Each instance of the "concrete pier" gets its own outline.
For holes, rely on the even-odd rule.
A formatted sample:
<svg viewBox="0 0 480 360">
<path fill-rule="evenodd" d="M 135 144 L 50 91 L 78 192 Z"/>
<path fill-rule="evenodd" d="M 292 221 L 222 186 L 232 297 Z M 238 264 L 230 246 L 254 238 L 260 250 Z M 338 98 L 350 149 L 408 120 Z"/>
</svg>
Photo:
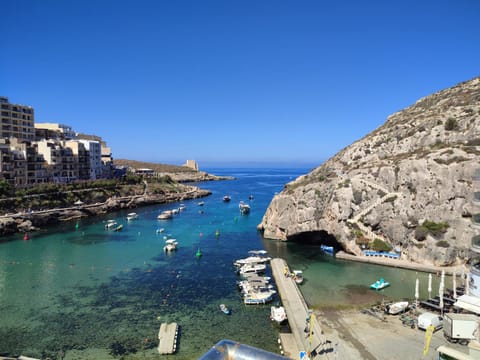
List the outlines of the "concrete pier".
<svg viewBox="0 0 480 360">
<path fill-rule="evenodd" d="M 158 349 L 159 354 L 172 354 L 176 351 L 178 332 L 178 323 L 162 323 L 160 327 L 158 336 L 159 340 Z"/>
<path fill-rule="evenodd" d="M 285 354 L 293 359 L 300 359 L 300 351 L 304 351 L 308 354 L 311 354 L 310 359 L 320 358 L 320 355 L 316 356 L 316 354 L 323 353 L 322 358 L 328 358 L 328 354 L 322 352 L 323 348 L 326 344 L 326 339 L 322 332 L 319 322 L 312 316 L 304 299 L 294 280 L 289 276 L 285 276 L 285 269 L 289 267 L 284 260 L 279 258 L 271 259 L 271 268 L 282 303 L 286 311 L 290 328 L 293 336 L 295 347 L 287 342 L 282 344 Z M 305 331 L 306 327 L 310 330 L 310 324 L 307 324 L 307 318 L 313 323 L 313 331 Z"/>
</svg>

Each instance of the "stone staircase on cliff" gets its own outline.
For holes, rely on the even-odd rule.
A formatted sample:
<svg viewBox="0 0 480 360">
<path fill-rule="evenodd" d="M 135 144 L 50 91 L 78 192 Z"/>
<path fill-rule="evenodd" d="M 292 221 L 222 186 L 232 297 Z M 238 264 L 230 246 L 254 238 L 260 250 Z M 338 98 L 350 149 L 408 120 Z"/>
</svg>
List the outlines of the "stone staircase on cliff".
<svg viewBox="0 0 480 360">
<path fill-rule="evenodd" d="M 394 192 L 389 192 L 389 190 L 375 183 L 360 178 L 352 179 L 353 180 L 358 180 L 366 185 L 383 192 L 385 195 L 378 199 L 376 201 L 365 208 L 357 214 L 351 219 L 348 219 L 347 222 L 351 224 L 355 224 L 362 232 L 365 237 L 371 240 L 377 239 L 377 238 L 387 243 L 391 244 L 391 240 L 381 235 L 373 232 L 370 227 L 368 227 L 361 222 L 362 217 L 384 202 L 392 198 L 400 195 L 400 193 Z"/>
</svg>

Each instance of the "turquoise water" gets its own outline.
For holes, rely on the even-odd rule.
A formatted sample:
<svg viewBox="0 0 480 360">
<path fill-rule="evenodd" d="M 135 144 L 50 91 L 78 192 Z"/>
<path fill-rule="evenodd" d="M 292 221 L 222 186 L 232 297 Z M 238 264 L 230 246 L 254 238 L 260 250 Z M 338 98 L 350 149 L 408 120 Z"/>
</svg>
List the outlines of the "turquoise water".
<svg viewBox="0 0 480 360">
<path fill-rule="evenodd" d="M 213 174 L 235 176 L 237 180 L 202 183 L 198 185 L 212 191 L 212 195 L 201 200 L 206 204 L 200 207 L 197 200 L 185 201 L 186 209 L 171 220 L 159 221 L 156 217 L 161 211 L 178 207 L 178 203 L 138 208 L 139 220 L 126 222 L 127 211 L 81 220 L 77 230 L 72 222 L 33 233 L 30 241 L 23 241 L 20 234 L 0 243 L 0 353 L 21 354 L 38 357 L 89 359 L 94 358 L 108 358 L 110 352 L 130 352 L 125 358 L 158 358 L 155 346 L 159 327 L 162 322 L 177 322 L 181 325 L 180 343 L 177 354 L 164 358 L 191 359 L 199 357 L 218 341 L 227 338 L 271 351 L 277 351 L 278 329 L 269 321 L 269 306 L 244 306 L 236 287 L 236 277 L 232 266 L 233 260 L 246 256 L 248 250 L 265 248 L 271 255 L 285 258 L 293 268 L 303 270 L 306 281 L 302 289 L 308 303 L 316 307 L 355 303 L 363 297 L 378 299 L 413 297 L 416 272 L 335 260 L 320 253 L 318 245 L 283 243 L 262 239 L 256 228 L 274 194 L 282 190 L 284 185 L 309 169 L 208 169 Z M 367 286 L 382 276 L 394 285 L 380 293 L 372 293 Z M 169 255 L 163 252 L 164 234 L 168 234 L 179 242 L 178 251 Z M 125 225 L 122 232 L 107 232 L 103 226 L 109 218 Z M 251 204 L 251 213 L 245 216 L 239 214 L 238 203 L 242 200 Z M 421 284 L 421 297 L 427 297 L 427 274 L 418 274 Z M 232 315 L 226 316 L 218 309 L 221 302 L 232 308 Z M 228 204 L 221 200 L 227 193 L 232 199 Z M 194 256 L 199 248 L 204 255 L 200 258 Z M 433 288 L 438 289 L 438 280 L 435 276 Z M 157 235 L 158 228 L 164 228 L 165 232 Z"/>
</svg>

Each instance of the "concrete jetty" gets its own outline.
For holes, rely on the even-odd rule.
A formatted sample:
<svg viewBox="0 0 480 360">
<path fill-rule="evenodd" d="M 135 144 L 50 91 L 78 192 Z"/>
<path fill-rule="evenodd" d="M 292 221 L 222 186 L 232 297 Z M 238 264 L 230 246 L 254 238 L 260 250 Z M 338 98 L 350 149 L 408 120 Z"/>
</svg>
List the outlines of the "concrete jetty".
<svg viewBox="0 0 480 360">
<path fill-rule="evenodd" d="M 176 351 L 178 332 L 178 323 L 162 323 L 159 330 L 158 336 L 159 340 L 158 349 L 159 354 L 172 354 Z"/>
<path fill-rule="evenodd" d="M 319 322 L 312 316 L 304 299 L 293 278 L 285 275 L 285 270 L 289 268 L 284 259 L 276 258 L 271 260 L 271 268 L 282 303 L 286 311 L 295 346 L 293 345 L 290 336 L 290 341 L 283 342 L 283 338 L 289 338 L 281 335 L 280 338 L 285 354 L 294 359 L 300 359 L 300 352 L 305 352 L 310 355 L 310 359 L 319 358 L 328 358 L 328 354 L 324 348 L 327 342 L 325 337 L 322 332 Z M 309 326 L 313 325 L 313 329 Z"/>
</svg>

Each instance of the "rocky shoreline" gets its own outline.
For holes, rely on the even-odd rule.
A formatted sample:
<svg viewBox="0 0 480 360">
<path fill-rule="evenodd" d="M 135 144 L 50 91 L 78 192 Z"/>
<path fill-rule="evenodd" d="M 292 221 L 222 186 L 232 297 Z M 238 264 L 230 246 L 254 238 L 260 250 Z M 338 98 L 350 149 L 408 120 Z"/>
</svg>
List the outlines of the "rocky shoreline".
<svg viewBox="0 0 480 360">
<path fill-rule="evenodd" d="M 90 204 L 77 205 L 70 207 L 18 213 L 0 216 L 0 236 L 10 235 L 20 232 L 26 233 L 27 232 L 37 231 L 44 227 L 57 224 L 61 222 L 99 215 L 124 209 L 130 209 L 148 205 L 178 202 L 189 199 L 201 198 L 211 194 L 210 190 L 206 190 L 193 186 L 185 186 L 185 191 L 176 193 L 156 194 L 147 194 L 108 198 L 105 202 Z"/>
</svg>

